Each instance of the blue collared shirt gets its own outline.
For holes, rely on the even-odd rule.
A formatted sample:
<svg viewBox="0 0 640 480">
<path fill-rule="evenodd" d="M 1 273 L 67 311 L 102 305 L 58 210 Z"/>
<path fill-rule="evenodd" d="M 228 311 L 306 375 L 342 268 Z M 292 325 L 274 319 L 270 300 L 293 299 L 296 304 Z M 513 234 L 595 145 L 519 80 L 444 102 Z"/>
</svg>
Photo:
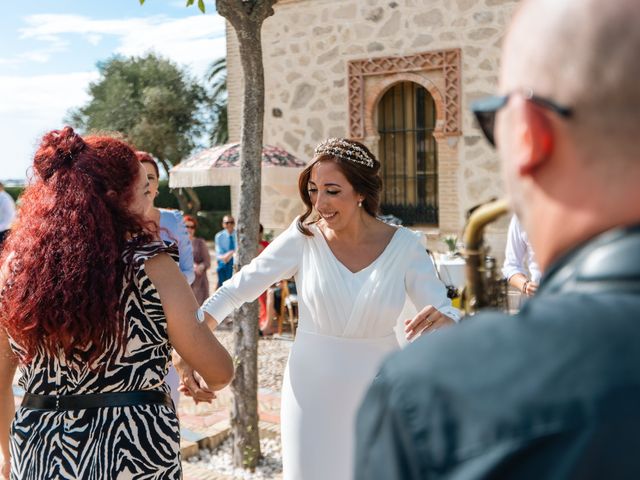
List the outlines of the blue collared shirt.
<svg viewBox="0 0 640 480">
<path fill-rule="evenodd" d="M 218 268 L 222 267 L 226 265 L 233 266 L 233 258 L 226 264 L 221 260 L 222 256 L 229 252 L 229 251 L 236 250 L 237 243 L 237 239 L 235 230 L 230 234 L 225 228 L 215 235 L 215 244 L 216 256 L 218 263 Z"/>
<path fill-rule="evenodd" d="M 171 243 L 176 243 L 179 251 L 179 268 L 190 285 L 195 279 L 195 275 L 192 246 L 182 215 L 179 211 L 160 209 L 160 236 L 163 241 Z"/>
</svg>

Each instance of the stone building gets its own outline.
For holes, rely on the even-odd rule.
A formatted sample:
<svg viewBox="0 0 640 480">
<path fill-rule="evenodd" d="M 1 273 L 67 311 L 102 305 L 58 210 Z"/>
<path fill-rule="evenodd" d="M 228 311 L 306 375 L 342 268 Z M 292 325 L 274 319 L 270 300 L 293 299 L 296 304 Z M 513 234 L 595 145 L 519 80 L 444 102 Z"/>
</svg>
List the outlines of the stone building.
<svg viewBox="0 0 640 480">
<path fill-rule="evenodd" d="M 381 162 L 384 183 L 383 212 L 395 214 L 414 228 L 425 230 L 432 241 L 444 234 L 461 234 L 468 208 L 503 194 L 498 158 L 474 125 L 469 105 L 472 100 L 496 91 L 501 43 L 508 23 L 517 5 L 517 0 L 280 0 L 275 6 L 275 13 L 263 26 L 263 54 L 266 80 L 265 143 L 281 146 L 306 161 L 311 158 L 314 146 L 325 137 L 344 136 L 357 139 L 368 145 Z M 229 108 L 230 141 L 240 140 L 242 78 L 235 34 L 230 26 L 227 33 Z M 500 258 L 508 219 L 503 219 L 491 226 L 489 240 Z M 300 210 L 300 204 L 289 199 L 287 209 L 277 213 L 283 228 Z"/>
</svg>

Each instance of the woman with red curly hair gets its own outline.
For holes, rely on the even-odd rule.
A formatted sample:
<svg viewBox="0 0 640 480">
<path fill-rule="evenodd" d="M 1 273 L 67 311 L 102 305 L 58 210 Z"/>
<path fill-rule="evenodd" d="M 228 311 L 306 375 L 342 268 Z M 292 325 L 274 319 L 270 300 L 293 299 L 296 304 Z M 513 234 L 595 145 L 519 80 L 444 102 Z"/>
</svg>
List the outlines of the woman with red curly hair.
<svg viewBox="0 0 640 480">
<path fill-rule="evenodd" d="M 164 379 L 173 346 L 202 376 L 195 378 L 213 392 L 230 382 L 234 369 L 228 354 L 206 327 L 196 321 L 198 306 L 175 261 L 176 251 L 156 239 L 143 218 L 150 203 L 147 175 L 130 146 L 111 137 L 91 136 L 82 139 L 70 127 L 46 134 L 34 158 L 35 179 L 23 194 L 20 212 L 0 258 L 0 446 L 4 462 L 1 473 L 13 479 L 81 478 L 86 479 L 143 478 L 180 479 L 179 425 Z M 21 406 L 14 415 L 12 379 L 18 365 L 22 373 L 19 383 L 25 393 Z"/>
</svg>

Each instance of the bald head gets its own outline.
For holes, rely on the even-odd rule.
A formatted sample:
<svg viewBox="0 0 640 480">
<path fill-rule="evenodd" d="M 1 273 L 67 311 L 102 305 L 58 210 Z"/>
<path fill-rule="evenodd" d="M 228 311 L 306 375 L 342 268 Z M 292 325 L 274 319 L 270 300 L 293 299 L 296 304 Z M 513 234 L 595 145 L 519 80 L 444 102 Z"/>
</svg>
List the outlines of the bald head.
<svg viewBox="0 0 640 480">
<path fill-rule="evenodd" d="M 585 156 L 599 157 L 606 153 L 608 158 L 635 159 L 640 156 L 638 127 L 640 123 L 640 63 L 638 59 L 640 48 L 640 1 L 633 0 L 525 0 L 516 16 L 506 39 L 500 88 L 505 92 L 531 87 L 536 94 L 547 97 L 574 110 L 575 115 L 569 123 L 568 130 L 577 144 L 582 146 Z"/>
</svg>

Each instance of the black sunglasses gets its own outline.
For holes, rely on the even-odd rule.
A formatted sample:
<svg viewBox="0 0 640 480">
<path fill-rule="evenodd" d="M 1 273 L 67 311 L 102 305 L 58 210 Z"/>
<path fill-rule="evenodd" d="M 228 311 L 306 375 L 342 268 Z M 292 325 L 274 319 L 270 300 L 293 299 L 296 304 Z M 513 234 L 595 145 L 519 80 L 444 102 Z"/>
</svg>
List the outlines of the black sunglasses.
<svg viewBox="0 0 640 480">
<path fill-rule="evenodd" d="M 571 117 L 573 113 L 572 109 L 559 105 L 551 100 L 535 95 L 532 90 L 527 90 L 523 92 L 513 92 L 509 94 L 501 96 L 488 96 L 476 101 L 471 104 L 471 109 L 483 133 L 491 145 L 495 147 L 495 138 L 494 131 L 496 114 L 501 109 L 506 106 L 511 96 L 515 94 L 519 94 L 523 95 L 525 99 L 552 111 L 565 118 Z"/>
<path fill-rule="evenodd" d="M 235 224 L 235 221 L 224 221 L 226 222 L 222 222 L 225 224 Z"/>
</svg>

